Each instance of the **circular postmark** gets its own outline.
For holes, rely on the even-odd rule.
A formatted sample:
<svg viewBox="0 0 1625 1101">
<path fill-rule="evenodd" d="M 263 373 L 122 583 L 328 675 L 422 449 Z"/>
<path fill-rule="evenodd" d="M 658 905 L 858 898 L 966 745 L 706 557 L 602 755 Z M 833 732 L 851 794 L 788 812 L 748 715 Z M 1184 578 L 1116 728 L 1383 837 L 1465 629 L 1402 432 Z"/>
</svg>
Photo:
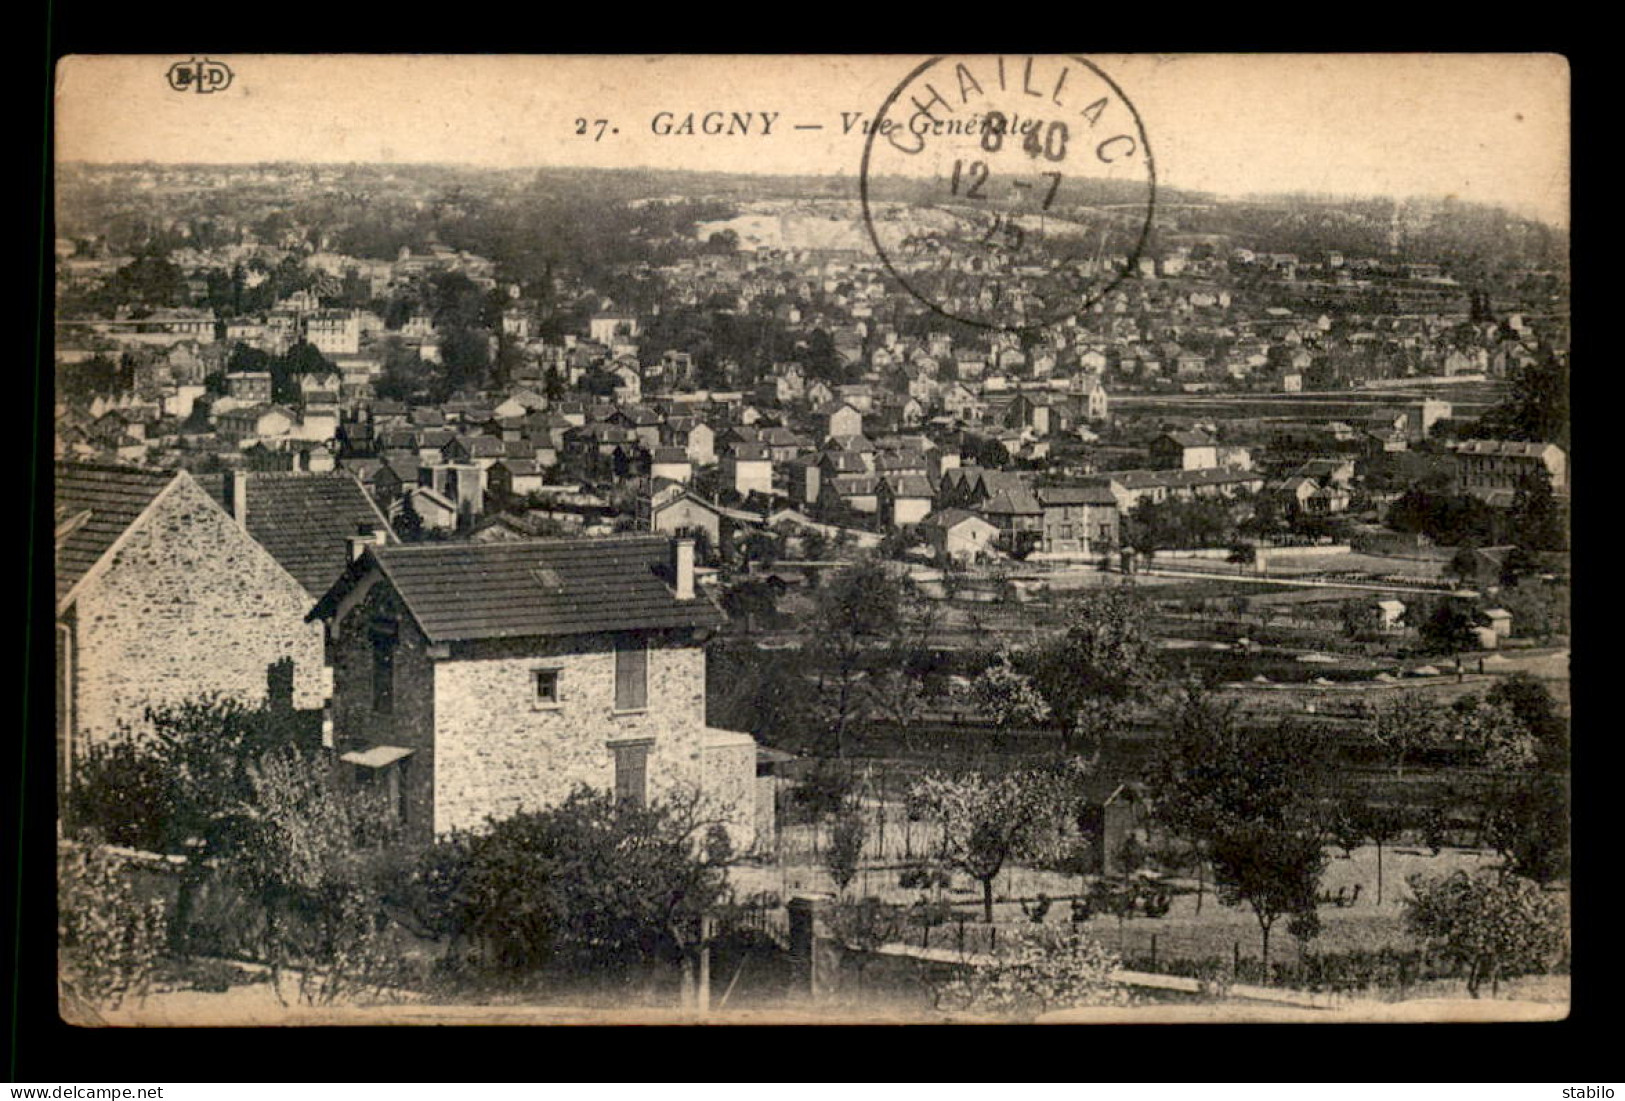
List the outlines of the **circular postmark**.
<svg viewBox="0 0 1625 1101">
<path fill-rule="evenodd" d="M 975 326 L 1018 333 L 1036 331 L 1088 311 L 1138 268 L 1154 221 L 1156 181 L 1151 151 L 1139 113 L 1113 80 L 1090 61 L 1073 56 L 971 56 L 933 58 L 916 67 L 891 93 L 872 119 L 865 141 L 860 181 L 864 225 L 887 270 L 921 303 L 943 316 Z"/>
</svg>

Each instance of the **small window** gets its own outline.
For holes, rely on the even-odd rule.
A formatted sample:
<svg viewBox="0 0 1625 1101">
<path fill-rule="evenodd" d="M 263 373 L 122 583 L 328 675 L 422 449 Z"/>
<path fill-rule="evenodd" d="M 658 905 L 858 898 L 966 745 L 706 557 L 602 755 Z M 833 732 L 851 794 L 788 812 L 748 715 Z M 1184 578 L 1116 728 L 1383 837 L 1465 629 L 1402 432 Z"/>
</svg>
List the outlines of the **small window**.
<svg viewBox="0 0 1625 1101">
<path fill-rule="evenodd" d="M 558 706 L 561 702 L 560 691 L 560 669 L 539 669 L 533 671 L 534 703 L 538 708 Z"/>
<path fill-rule="evenodd" d="M 641 639 L 629 639 L 617 643 L 615 654 L 615 695 L 614 710 L 618 712 L 644 711 L 647 707 L 647 689 L 648 651 L 646 642 Z"/>
</svg>

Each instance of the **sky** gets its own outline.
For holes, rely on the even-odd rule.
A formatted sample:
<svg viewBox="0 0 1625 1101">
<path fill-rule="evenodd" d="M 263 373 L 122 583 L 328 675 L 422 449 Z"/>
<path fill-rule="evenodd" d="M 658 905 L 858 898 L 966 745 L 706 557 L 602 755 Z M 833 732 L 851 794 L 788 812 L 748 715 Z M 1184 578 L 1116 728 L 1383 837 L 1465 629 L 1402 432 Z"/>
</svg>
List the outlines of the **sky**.
<svg viewBox="0 0 1625 1101">
<path fill-rule="evenodd" d="M 173 91 L 165 77 L 171 65 L 197 55 L 66 57 L 57 71 L 57 150 L 60 160 L 104 163 L 425 162 L 505 167 L 649 167 L 722 171 L 859 175 L 864 140 L 859 129 L 843 132 L 843 115 L 870 117 L 923 56 L 585 57 L 487 56 L 217 55 L 233 72 L 230 87 L 208 94 Z M 1556 55 L 1138 55 L 1084 55 L 1118 84 L 1141 117 L 1161 184 L 1223 195 L 1290 192 L 1458 199 L 1496 205 L 1566 228 L 1569 202 L 1569 69 Z M 711 111 L 755 113 L 752 136 L 656 134 L 658 113 L 670 112 L 673 126 Z M 762 136 L 760 112 L 777 112 L 771 132 Z"/>
</svg>

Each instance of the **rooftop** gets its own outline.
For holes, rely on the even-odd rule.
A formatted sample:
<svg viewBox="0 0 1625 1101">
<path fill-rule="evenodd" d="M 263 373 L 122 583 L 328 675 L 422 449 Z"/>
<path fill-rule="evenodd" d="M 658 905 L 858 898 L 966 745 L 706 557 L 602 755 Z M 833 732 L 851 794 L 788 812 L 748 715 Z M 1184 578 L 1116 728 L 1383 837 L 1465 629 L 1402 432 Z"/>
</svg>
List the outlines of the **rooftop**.
<svg viewBox="0 0 1625 1101">
<path fill-rule="evenodd" d="M 348 540 L 363 524 L 389 532 L 387 521 L 355 478 L 349 473 L 314 474 L 279 472 L 246 473 L 246 529 L 313 597 L 325 592 L 349 562 Z M 200 485 L 230 513 L 228 475 L 199 476 Z"/>
<path fill-rule="evenodd" d="M 719 627 L 725 618 L 704 596 L 679 601 L 671 585 L 671 548 L 664 535 L 374 547 L 356 561 L 318 603 L 310 618 L 331 616 L 341 598 L 368 572 L 380 569 L 431 642 L 554 636 L 625 631 Z"/>
<path fill-rule="evenodd" d="M 59 532 L 55 554 L 56 599 L 60 602 L 165 488 L 178 476 L 174 472 L 75 462 L 59 462 L 55 464 L 54 487 L 55 517 Z"/>
</svg>

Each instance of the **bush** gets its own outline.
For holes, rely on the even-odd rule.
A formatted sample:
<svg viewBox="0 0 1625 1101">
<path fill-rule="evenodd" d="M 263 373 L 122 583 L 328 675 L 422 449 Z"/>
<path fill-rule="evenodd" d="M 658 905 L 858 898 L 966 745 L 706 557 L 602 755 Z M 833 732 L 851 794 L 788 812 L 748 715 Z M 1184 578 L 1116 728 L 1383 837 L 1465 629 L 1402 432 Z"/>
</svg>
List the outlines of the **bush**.
<svg viewBox="0 0 1625 1101">
<path fill-rule="evenodd" d="M 491 824 L 489 831 L 472 841 L 466 884 L 469 930 L 492 946 L 498 967 L 530 971 L 561 959 L 582 968 L 619 970 L 652 959 L 675 960 L 696 934 L 699 917 L 719 899 L 724 883 L 723 870 L 703 860 L 689 808 L 673 803 L 655 803 L 643 808 L 581 786 L 563 804 L 545 811 L 524 812 Z"/>
<path fill-rule="evenodd" d="M 162 902 L 140 900 L 122 863 L 97 843 L 58 849 L 58 927 L 61 981 L 65 987 L 94 1006 L 117 1008 L 127 996 L 144 997 L 149 987 L 166 937 L 166 921 Z"/>
<path fill-rule="evenodd" d="M 858 814 L 849 811 L 841 814 L 832 828 L 825 857 L 826 867 L 839 890 L 844 892 L 857 875 L 867 834 L 862 819 Z"/>
<path fill-rule="evenodd" d="M 934 887 L 947 888 L 951 886 L 952 876 L 948 871 L 920 865 L 903 869 L 898 880 L 900 887 L 914 889 L 930 889 Z"/>
<path fill-rule="evenodd" d="M 157 852 L 165 846 L 168 823 L 173 814 L 172 777 L 157 753 L 128 736 L 92 747 L 76 762 L 74 782 L 68 796 L 69 818 L 75 829 L 87 830 L 105 839 L 110 844 Z"/>
<path fill-rule="evenodd" d="M 816 822 L 841 811 L 849 804 L 855 792 L 856 783 L 849 770 L 831 761 L 820 760 L 807 775 L 792 790 L 790 801 L 800 821 Z"/>
<path fill-rule="evenodd" d="M 1435 945 L 1448 957 L 1468 970 L 1468 991 L 1476 999 L 1481 982 L 1487 977 L 1494 988 L 1502 977 L 1546 970 L 1565 947 L 1567 927 L 1561 904 L 1530 879 L 1487 871 L 1474 876 L 1459 870 L 1449 876 L 1429 880 L 1417 875 L 1409 878 L 1414 897 L 1406 902 L 1406 926 L 1414 935 Z"/>
<path fill-rule="evenodd" d="M 1082 1006 L 1125 1005 L 1130 1001 L 1126 987 L 1113 978 L 1120 960 L 1091 938 L 1077 932 L 1050 927 L 1040 927 L 1014 932 L 988 962 L 969 966 L 935 987 L 938 1007 L 1005 1017 L 1028 1018 L 1052 1010 Z"/>
</svg>

